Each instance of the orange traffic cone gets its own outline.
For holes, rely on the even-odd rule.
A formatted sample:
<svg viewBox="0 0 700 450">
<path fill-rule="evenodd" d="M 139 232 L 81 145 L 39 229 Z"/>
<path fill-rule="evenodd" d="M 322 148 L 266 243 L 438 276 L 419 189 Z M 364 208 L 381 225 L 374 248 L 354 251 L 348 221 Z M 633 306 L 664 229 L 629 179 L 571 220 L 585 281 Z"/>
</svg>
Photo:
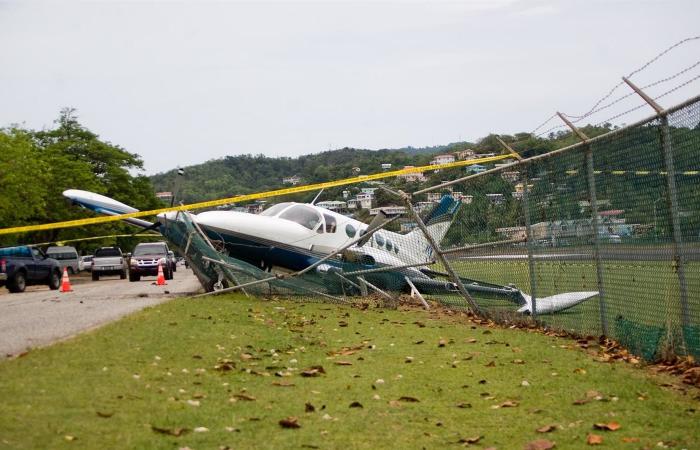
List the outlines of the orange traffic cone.
<svg viewBox="0 0 700 450">
<path fill-rule="evenodd" d="M 64 267 L 64 271 L 63 272 L 61 285 L 60 292 L 70 292 L 73 290 L 72 289 L 68 275 L 67 268 Z"/>
<path fill-rule="evenodd" d="M 162 285 L 166 285 L 165 279 L 163 271 L 162 265 L 163 264 L 159 263 L 158 268 L 157 280 L 156 284 L 159 286 Z"/>
</svg>

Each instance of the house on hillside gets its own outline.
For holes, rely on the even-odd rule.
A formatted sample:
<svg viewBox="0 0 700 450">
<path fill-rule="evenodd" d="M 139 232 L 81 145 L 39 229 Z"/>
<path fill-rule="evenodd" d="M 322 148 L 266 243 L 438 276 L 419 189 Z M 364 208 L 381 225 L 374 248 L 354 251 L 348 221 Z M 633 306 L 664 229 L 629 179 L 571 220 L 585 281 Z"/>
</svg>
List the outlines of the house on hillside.
<svg viewBox="0 0 700 450">
<path fill-rule="evenodd" d="M 398 175 L 397 178 L 403 180 L 407 182 L 425 182 L 427 179 L 422 172 L 416 172 L 414 173 L 407 173 Z M 404 166 L 404 169 L 409 169 L 414 168 L 414 166 Z"/>
<path fill-rule="evenodd" d="M 404 215 L 408 212 L 405 206 L 387 205 L 389 206 L 385 206 L 373 208 L 370 209 L 370 215 L 377 215 L 381 209 L 387 216 Z"/>
<path fill-rule="evenodd" d="M 465 170 L 468 174 L 476 174 L 484 172 L 487 169 L 482 165 L 478 164 L 474 164 L 474 165 L 467 166 Z"/>
<path fill-rule="evenodd" d="M 486 194 L 487 199 L 489 200 L 492 205 L 500 205 L 504 202 L 505 198 L 503 194 L 497 193 L 488 193 L 490 194 Z"/>
<path fill-rule="evenodd" d="M 432 165 L 448 164 L 449 163 L 455 162 L 455 156 L 451 154 L 444 154 L 440 155 L 436 155 L 432 161 L 429 163 Z"/>
<path fill-rule="evenodd" d="M 476 158 L 476 154 L 474 150 L 470 149 L 465 149 L 467 150 L 460 151 L 455 153 L 456 158 L 460 160 L 469 160 L 474 159 Z"/>
<path fill-rule="evenodd" d="M 341 213 L 347 210 L 348 208 L 347 202 L 343 201 L 338 201 L 330 200 L 328 201 L 321 201 L 316 203 L 317 206 L 333 211 Z"/>
<path fill-rule="evenodd" d="M 283 184 L 287 184 L 296 185 L 300 183 L 301 182 L 301 178 L 297 175 L 293 175 L 295 176 L 287 177 L 283 178 L 282 180 Z"/>
</svg>

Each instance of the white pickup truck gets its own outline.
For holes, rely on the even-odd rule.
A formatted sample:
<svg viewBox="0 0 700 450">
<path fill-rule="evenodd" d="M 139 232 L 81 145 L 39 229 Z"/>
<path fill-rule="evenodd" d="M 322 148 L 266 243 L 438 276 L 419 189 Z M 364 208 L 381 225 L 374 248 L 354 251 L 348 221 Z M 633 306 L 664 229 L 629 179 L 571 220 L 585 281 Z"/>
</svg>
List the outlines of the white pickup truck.
<svg viewBox="0 0 700 450">
<path fill-rule="evenodd" d="M 92 261 L 92 281 L 98 281 L 101 275 L 120 275 L 120 279 L 126 279 L 127 275 L 128 264 L 119 247 L 102 247 L 95 251 Z"/>
</svg>

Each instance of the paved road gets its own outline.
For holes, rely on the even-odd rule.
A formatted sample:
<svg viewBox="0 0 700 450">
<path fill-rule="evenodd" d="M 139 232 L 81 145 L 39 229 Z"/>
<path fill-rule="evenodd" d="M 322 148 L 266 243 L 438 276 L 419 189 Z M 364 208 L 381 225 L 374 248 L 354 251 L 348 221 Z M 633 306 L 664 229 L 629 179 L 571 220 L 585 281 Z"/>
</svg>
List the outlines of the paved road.
<svg viewBox="0 0 700 450">
<path fill-rule="evenodd" d="M 64 293 L 49 290 L 46 286 L 28 287 L 26 292 L 19 294 L 9 294 L 5 288 L 0 288 L 0 359 L 23 352 L 31 348 L 45 346 L 76 334 L 108 323 L 135 311 L 166 301 L 174 297 L 198 291 L 201 287 L 197 279 L 190 270 L 179 266 L 173 280 L 168 280 L 166 286 L 155 286 L 155 277 L 145 277 L 139 282 L 131 282 L 114 277 L 105 277 L 94 283 L 87 274 L 71 277 L 74 292 Z"/>
</svg>

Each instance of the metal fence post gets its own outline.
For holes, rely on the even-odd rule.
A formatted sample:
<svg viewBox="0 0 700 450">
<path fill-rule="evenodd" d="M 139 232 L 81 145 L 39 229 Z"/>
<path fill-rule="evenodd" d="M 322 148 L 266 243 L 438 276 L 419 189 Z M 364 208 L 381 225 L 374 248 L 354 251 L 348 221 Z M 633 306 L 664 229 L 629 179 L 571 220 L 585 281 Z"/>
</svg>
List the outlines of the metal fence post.
<svg viewBox="0 0 700 450">
<path fill-rule="evenodd" d="M 528 266 L 530 285 L 531 305 L 531 316 L 536 318 L 537 311 L 536 307 L 537 287 L 536 273 L 534 257 L 534 244 L 531 225 L 531 221 L 529 203 L 529 186 L 528 188 L 529 178 L 526 172 L 523 178 L 524 182 L 523 197 L 523 211 L 525 218 L 525 222 L 527 242 L 527 250 Z"/>
<path fill-rule="evenodd" d="M 669 212 L 672 226 L 673 250 L 673 259 L 675 264 L 675 268 L 679 281 L 681 312 L 681 322 L 683 327 L 687 327 L 690 323 L 689 316 L 687 292 L 687 284 L 685 276 L 685 265 L 681 230 L 680 228 L 679 211 L 673 154 L 671 146 L 671 142 L 668 119 L 668 112 L 665 110 L 628 79 L 623 77 L 623 81 L 639 95 L 655 110 L 661 120 L 660 137 L 666 172 L 666 178 L 668 193 L 667 199 Z"/>
<path fill-rule="evenodd" d="M 597 194 L 596 190 L 593 154 L 590 144 L 586 143 L 585 149 L 586 163 L 586 168 L 588 183 L 591 211 L 591 222 L 593 230 L 594 257 L 596 265 L 596 271 L 597 285 L 599 300 L 599 309 L 602 332 L 604 336 L 609 336 L 607 317 L 607 307 L 605 297 L 602 259 L 600 254 L 599 233 Z"/>
<path fill-rule="evenodd" d="M 464 286 L 461 280 L 452 267 L 440 248 L 438 242 L 436 242 L 430 234 L 425 224 L 415 210 L 408 195 L 394 191 L 382 185 L 381 188 L 389 193 L 402 199 L 411 217 L 419 228 L 434 251 L 437 258 L 443 265 L 451 280 L 455 285 L 462 296 L 464 297 L 473 313 L 481 316 L 484 313 Z"/>
<path fill-rule="evenodd" d="M 583 142 L 585 153 L 585 160 L 587 181 L 589 193 L 589 198 L 591 209 L 591 223 L 593 235 L 594 257 L 596 267 L 597 289 L 598 287 L 600 321 L 603 335 L 609 336 L 609 332 L 607 320 L 607 310 L 604 293 L 603 270 L 602 260 L 600 255 L 599 234 L 597 199 L 593 154 L 589 139 L 583 132 L 576 127 L 562 114 L 557 111 L 557 114 L 566 124 Z"/>
<path fill-rule="evenodd" d="M 530 284 L 531 306 L 531 317 L 536 317 L 537 311 L 537 287 L 536 272 L 534 258 L 534 243 L 532 233 L 530 212 L 529 203 L 529 178 L 527 174 L 527 167 L 523 167 L 523 180 L 524 184 L 523 193 L 523 213 L 525 217 L 526 239 L 529 278 Z M 500 138 L 496 137 L 498 141 L 507 151 L 518 159 L 519 163 L 524 160 L 516 151 Z"/>
</svg>

